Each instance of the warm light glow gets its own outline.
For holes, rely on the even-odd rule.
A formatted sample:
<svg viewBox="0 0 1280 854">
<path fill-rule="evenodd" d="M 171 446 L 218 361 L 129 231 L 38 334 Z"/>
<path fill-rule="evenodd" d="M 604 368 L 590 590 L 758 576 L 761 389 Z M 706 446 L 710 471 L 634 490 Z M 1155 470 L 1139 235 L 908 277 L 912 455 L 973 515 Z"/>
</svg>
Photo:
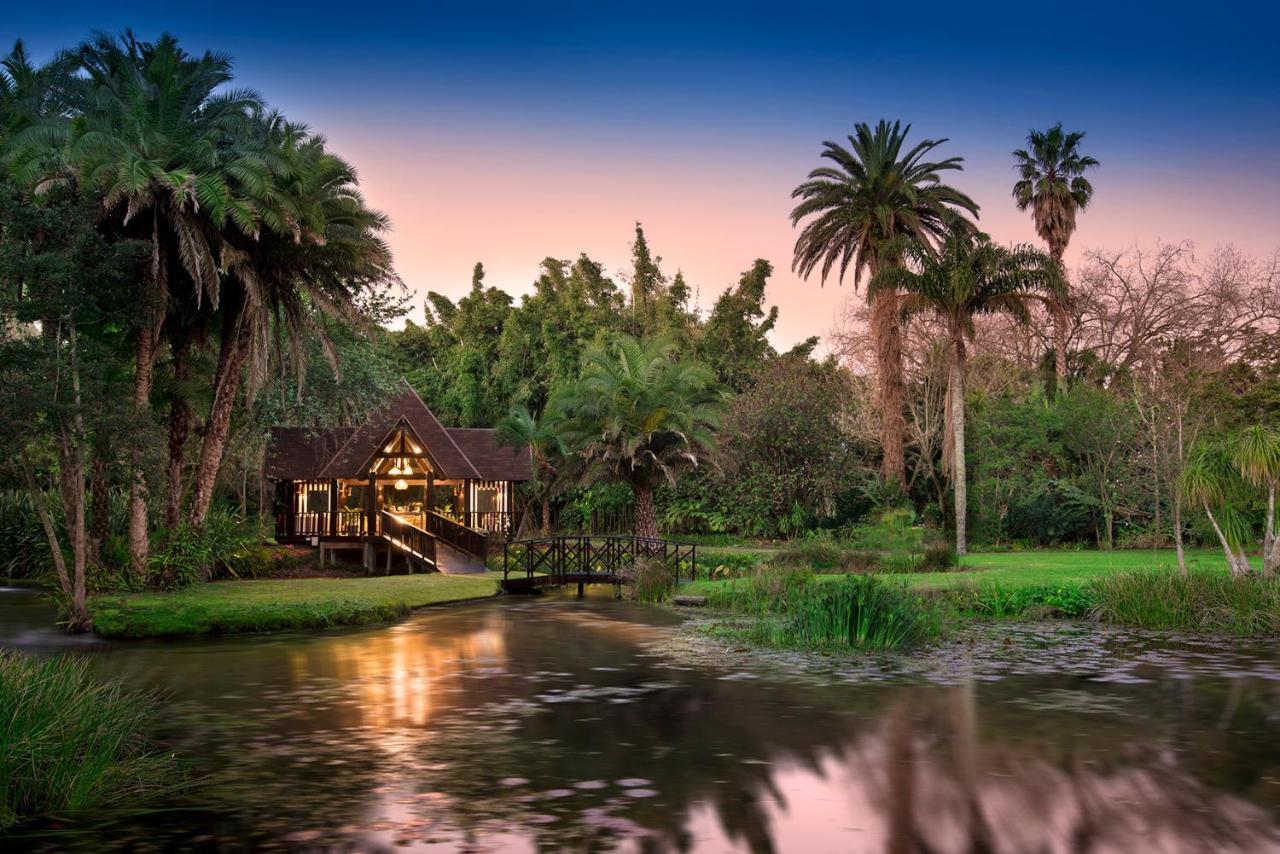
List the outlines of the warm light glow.
<svg viewBox="0 0 1280 854">
<path fill-rule="evenodd" d="M 393 464 L 388 473 L 393 476 L 397 476 L 401 474 L 401 471 L 397 465 Z"/>
<path fill-rule="evenodd" d="M 407 481 L 403 479 L 400 479 L 395 482 L 394 487 L 397 491 L 401 491 L 406 490 L 408 485 Z"/>
<path fill-rule="evenodd" d="M 413 472 L 410 466 L 407 461 L 404 461 L 402 472 L 405 476 L 412 476 Z"/>
</svg>

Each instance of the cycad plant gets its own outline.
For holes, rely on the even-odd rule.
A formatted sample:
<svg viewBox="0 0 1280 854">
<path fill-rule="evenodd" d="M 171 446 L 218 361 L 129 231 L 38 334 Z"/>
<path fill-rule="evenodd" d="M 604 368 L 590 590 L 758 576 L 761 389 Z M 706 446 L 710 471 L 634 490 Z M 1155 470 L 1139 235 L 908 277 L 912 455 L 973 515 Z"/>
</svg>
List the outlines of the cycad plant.
<svg viewBox="0 0 1280 854">
<path fill-rule="evenodd" d="M 709 367 L 693 360 L 677 359 L 671 342 L 661 339 L 642 341 L 625 335 L 609 345 L 596 347 L 585 355 L 579 380 L 554 394 L 548 407 L 559 425 L 559 433 L 568 452 L 578 456 L 587 482 L 620 482 L 629 485 L 635 502 L 635 536 L 658 537 L 652 490 L 663 481 L 673 483 L 681 472 L 709 461 L 727 398 Z"/>
</svg>

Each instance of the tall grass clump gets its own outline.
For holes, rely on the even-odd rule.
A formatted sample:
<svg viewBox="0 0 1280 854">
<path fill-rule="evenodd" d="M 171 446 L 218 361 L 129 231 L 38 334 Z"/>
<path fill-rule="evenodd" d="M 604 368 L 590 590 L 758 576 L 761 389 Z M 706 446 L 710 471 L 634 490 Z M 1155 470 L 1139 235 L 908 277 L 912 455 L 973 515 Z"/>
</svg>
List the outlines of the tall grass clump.
<svg viewBox="0 0 1280 854">
<path fill-rule="evenodd" d="M 636 562 L 631 574 L 631 595 L 638 601 L 649 603 L 660 603 L 670 599 L 675 590 L 677 583 L 674 570 L 659 559 L 641 559 Z"/>
<path fill-rule="evenodd" d="M 1223 573 L 1192 571 L 1186 575 L 1165 571 L 1143 570 L 1115 574 L 1097 579 L 1091 585 L 1095 600 L 1094 612 L 1102 621 L 1158 629 L 1179 629 L 1240 636 L 1280 636 L 1280 579 L 1255 576 L 1233 577 Z"/>
<path fill-rule="evenodd" d="M 151 698 L 122 689 L 118 683 L 96 681 L 87 671 L 87 661 L 68 658 L 37 659 L 0 648 L 0 829 L 34 818 L 122 804 L 163 790 L 176 782 L 177 769 L 174 759 L 153 751 L 142 735 L 153 711 Z"/>
<path fill-rule="evenodd" d="M 912 646 L 940 636 L 946 624 L 944 604 L 908 591 L 904 585 L 894 585 L 861 575 L 848 575 L 820 580 L 811 570 L 781 567 L 765 567 L 751 577 L 731 582 L 707 595 L 709 605 L 749 616 L 748 625 L 730 629 L 760 643 L 787 648 L 812 649 L 848 648 L 866 650 L 887 650 Z"/>
<path fill-rule="evenodd" d="M 808 585 L 791 603 L 787 611 L 769 624 L 769 641 L 779 646 L 819 649 L 837 647 L 847 647 L 866 650 L 888 650 L 911 646 L 931 640 L 941 634 L 943 620 L 938 605 L 909 592 L 902 586 L 892 585 L 864 576 L 846 576 L 831 582 Z"/>
</svg>

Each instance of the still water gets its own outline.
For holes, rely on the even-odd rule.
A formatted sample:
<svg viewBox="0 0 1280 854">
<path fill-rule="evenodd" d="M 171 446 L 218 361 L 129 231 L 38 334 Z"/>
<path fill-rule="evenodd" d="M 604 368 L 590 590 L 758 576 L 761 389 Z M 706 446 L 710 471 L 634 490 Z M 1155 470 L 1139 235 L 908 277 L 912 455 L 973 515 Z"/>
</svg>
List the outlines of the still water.
<svg viewBox="0 0 1280 854">
<path fill-rule="evenodd" d="M 147 814 L 91 816 L 16 841 L 27 849 L 325 850 L 895 852 L 1280 851 L 1280 655 L 1272 648 L 1110 632 L 1074 625 L 979 628 L 928 656 L 773 660 L 711 642 L 689 642 L 675 613 L 601 598 L 510 599 L 424 612 L 392 627 L 308 635 L 223 638 L 200 641 L 109 643 L 64 638 L 48 628 L 49 610 L 31 591 L 0 589 L 0 645 L 89 655 L 96 670 L 163 696 L 162 744 L 186 757 L 197 785 Z"/>
</svg>

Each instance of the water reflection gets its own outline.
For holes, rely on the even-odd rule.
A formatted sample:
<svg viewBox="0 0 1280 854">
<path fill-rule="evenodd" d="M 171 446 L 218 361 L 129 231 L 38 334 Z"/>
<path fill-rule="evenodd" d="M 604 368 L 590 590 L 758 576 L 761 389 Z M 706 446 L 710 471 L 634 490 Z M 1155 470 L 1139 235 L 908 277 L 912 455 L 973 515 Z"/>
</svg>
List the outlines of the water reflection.
<svg viewBox="0 0 1280 854">
<path fill-rule="evenodd" d="M 1081 652 L 1079 637 L 1010 653 L 1025 670 L 965 679 L 869 679 L 864 671 L 852 685 L 837 665 L 824 683 L 670 658 L 672 616 L 624 603 L 515 600 L 426 613 L 395 627 L 311 637 L 232 638 L 179 644 L 106 644 L 90 652 L 98 669 L 164 692 L 168 700 L 161 738 L 193 760 L 202 785 L 172 811 L 144 816 L 101 816 L 78 823 L 70 834 L 23 842 L 43 847 L 254 847 L 538 851 L 1133 851 L 1280 850 L 1280 745 L 1276 663 L 1272 654 L 1106 640 L 1102 651 Z M 1045 649 L 1069 650 L 1058 669 L 1045 666 Z M 1084 659 L 1107 662 L 1105 673 L 1080 671 Z"/>
</svg>

